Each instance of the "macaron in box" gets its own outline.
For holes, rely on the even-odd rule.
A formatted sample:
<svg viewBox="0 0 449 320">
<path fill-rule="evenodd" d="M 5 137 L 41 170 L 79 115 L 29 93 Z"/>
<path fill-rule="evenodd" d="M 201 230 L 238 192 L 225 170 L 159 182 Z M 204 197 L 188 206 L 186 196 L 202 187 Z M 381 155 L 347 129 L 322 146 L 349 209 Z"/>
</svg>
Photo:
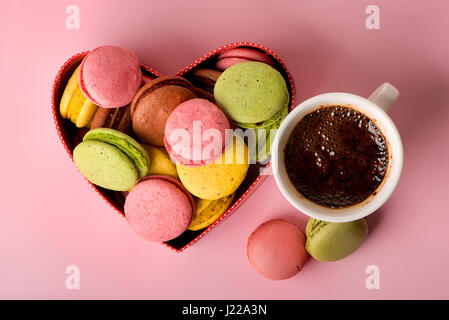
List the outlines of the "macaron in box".
<svg viewBox="0 0 449 320">
<path fill-rule="evenodd" d="M 196 186 L 182 175 L 179 183 L 175 170 L 166 159 L 167 152 L 161 142 L 162 125 L 154 123 L 154 134 L 147 136 L 145 130 L 146 122 L 152 117 L 146 117 L 148 110 L 154 113 L 154 95 L 140 95 L 147 101 L 140 106 L 133 106 L 138 91 L 144 91 L 143 87 L 147 85 L 153 93 L 161 89 L 153 84 L 164 75 L 141 63 L 140 69 L 133 55 L 123 49 L 120 54 L 124 55 L 125 64 L 118 66 L 121 75 L 118 79 L 128 79 L 126 85 L 109 80 L 118 74 L 110 70 L 103 74 L 98 72 L 93 58 L 82 60 L 91 53 L 85 52 L 74 55 L 61 67 L 54 82 L 52 96 L 52 110 L 58 135 L 69 156 L 73 159 L 73 151 L 77 145 L 84 144 L 83 139 L 90 128 L 102 127 L 123 132 L 142 145 L 144 150 L 143 157 L 149 160 L 149 170 L 146 178 L 141 178 L 143 172 L 139 172 L 140 166 L 133 167 L 125 158 L 120 160 L 135 170 L 136 186 L 145 185 L 132 193 L 141 192 L 158 185 L 165 186 L 168 190 L 184 188 L 182 178 L 195 193 Z M 294 107 L 295 90 L 293 81 L 284 63 L 271 49 L 258 44 L 247 42 L 240 42 L 227 45 L 211 51 L 177 73 L 175 77 L 169 76 L 168 81 L 158 81 L 165 84 L 159 94 L 170 103 L 177 103 L 194 98 L 207 100 L 215 104 L 214 87 L 224 71 L 231 76 L 236 73 L 238 62 L 264 63 L 273 67 L 284 81 L 288 94 L 286 106 L 289 110 Z M 264 179 L 263 171 L 270 167 L 270 161 L 248 164 L 246 175 L 240 174 L 242 180 L 235 190 L 227 190 L 220 199 L 202 199 L 194 197 L 195 201 L 182 200 L 184 191 L 180 193 L 178 202 L 185 212 L 183 220 L 178 223 L 179 228 L 170 233 L 168 238 L 164 236 L 151 238 L 164 240 L 173 236 L 177 236 L 162 243 L 179 253 L 200 239 L 226 217 L 233 213 Z M 85 104 L 81 107 L 70 107 L 72 117 L 65 116 L 60 111 L 61 99 L 74 72 L 79 66 L 81 70 L 78 84 L 73 83 L 75 89 L 77 84 L 83 93 L 90 98 L 90 104 L 79 98 Z M 101 197 L 124 218 L 127 192 L 109 190 L 89 182 Z M 239 119 L 247 125 L 240 128 L 257 127 L 261 123 L 267 127 L 279 121 L 279 114 L 283 114 L 284 103 L 277 108 L 269 111 L 267 117 L 254 125 L 245 119 Z M 100 78 L 105 91 L 89 89 L 89 83 Z M 148 177 L 159 174 L 158 170 L 170 177 L 164 180 L 158 179 L 149 182 Z M 231 127 L 236 127 L 236 119 L 232 119 L 225 106 L 219 105 L 230 121 Z M 134 196 L 128 207 L 136 208 L 135 201 L 140 198 L 152 197 L 150 193 L 140 196 Z M 103 142 L 89 141 L 90 133 L 87 142 L 98 148 Z M 155 112 L 163 121 L 168 120 L 164 112 Z M 177 93 L 174 97 L 167 93 L 173 85 Z M 199 169 L 187 167 L 185 172 L 193 173 Z M 152 158 L 163 162 L 150 164 Z M 107 92 L 112 86 L 119 86 L 112 92 Z M 195 206 L 201 210 L 195 218 Z M 102 57 L 97 57 L 98 63 L 103 63 Z M 219 157 L 214 156 L 209 162 L 216 161 Z M 116 150 L 111 147 L 111 154 L 117 154 Z M 114 55 L 113 51 L 105 50 L 107 54 Z M 91 52 L 104 51 L 101 47 Z M 190 218 L 192 227 L 186 226 Z M 133 125 L 137 128 L 138 134 L 132 129 Z M 168 106 L 169 114 L 174 106 Z M 202 164 L 214 167 L 216 164 Z"/>
</svg>

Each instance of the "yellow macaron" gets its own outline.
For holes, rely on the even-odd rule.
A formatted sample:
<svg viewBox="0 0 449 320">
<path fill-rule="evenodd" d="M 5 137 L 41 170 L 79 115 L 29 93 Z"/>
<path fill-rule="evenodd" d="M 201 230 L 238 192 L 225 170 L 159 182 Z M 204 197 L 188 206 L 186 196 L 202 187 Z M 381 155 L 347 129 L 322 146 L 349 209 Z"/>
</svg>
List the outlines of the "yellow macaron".
<svg viewBox="0 0 449 320">
<path fill-rule="evenodd" d="M 235 197 L 235 193 L 227 196 L 216 200 L 207 200 L 199 198 L 195 198 L 196 209 L 194 218 L 189 225 L 188 230 L 195 231 L 202 229 L 207 227 L 217 220 L 231 205 Z"/>
<path fill-rule="evenodd" d="M 78 78 L 79 72 L 79 66 L 74 72 L 68 82 L 66 86 L 62 97 L 60 103 L 60 113 L 62 117 L 66 119 L 70 119 L 78 128 L 85 127 L 89 126 L 92 119 L 97 109 L 97 105 L 93 103 L 84 96 L 79 86 L 79 82 Z"/>
<path fill-rule="evenodd" d="M 147 151 L 149 156 L 150 163 L 150 167 L 147 175 L 167 175 L 172 177 L 175 179 L 179 180 L 177 172 L 176 167 L 170 158 L 167 152 L 164 148 L 151 146 L 151 145 L 142 144 Z"/>
<path fill-rule="evenodd" d="M 210 164 L 202 166 L 184 166 L 178 163 L 176 165 L 177 172 L 181 182 L 192 194 L 201 199 L 216 200 L 230 195 L 236 191 L 245 178 L 249 167 L 249 163 L 248 150 L 246 144 L 240 136 L 234 136 L 233 141 L 227 145 L 223 154 L 214 162 Z"/>
</svg>

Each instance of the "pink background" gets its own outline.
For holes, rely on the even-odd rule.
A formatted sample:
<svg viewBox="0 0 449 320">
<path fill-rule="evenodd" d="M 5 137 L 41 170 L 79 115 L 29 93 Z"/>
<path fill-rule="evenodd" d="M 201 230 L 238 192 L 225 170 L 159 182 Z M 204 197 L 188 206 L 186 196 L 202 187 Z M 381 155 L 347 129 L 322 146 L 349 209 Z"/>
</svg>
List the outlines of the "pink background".
<svg viewBox="0 0 449 320">
<path fill-rule="evenodd" d="M 3 134 L 0 138 L 2 157 L 0 195 L 2 204 L 0 230 L 0 298 L 40 298 L 257 299 L 330 299 L 449 298 L 449 182 L 449 41 L 448 1 L 371 0 L 367 1 L 229 1 L 219 3 L 212 1 L 74 1 L 3 1 L 0 13 L 0 57 Z M 252 270 L 246 258 L 246 240 L 254 228 L 266 219 L 284 217 L 296 221 L 303 229 L 308 218 L 293 208 L 280 194 L 271 176 L 240 209 L 192 247 L 178 255 L 162 245 L 144 241 L 132 232 L 124 220 L 111 209 L 87 184 L 70 161 L 57 137 L 50 110 L 50 96 L 53 79 L 62 63 L 73 54 L 104 44 L 120 45 L 136 52 L 143 62 L 166 74 L 173 74 L 211 49 L 236 41 L 255 41 L 274 49 L 286 63 L 296 83 L 298 103 L 311 96 L 328 91 L 345 91 L 367 96 L 382 82 L 389 81 L 399 88 L 401 96 L 390 112 L 402 135 L 405 152 L 403 175 L 395 192 L 383 208 L 369 217 L 370 235 L 364 245 L 350 257 L 335 263 L 320 263 L 311 259 L 300 273 L 288 280 L 275 282 L 263 278 Z M 365 9 L 370 3 L 380 6 L 381 30 L 367 30 Z M 67 290 L 65 268 L 72 263 L 81 269 L 81 290 Z M 79 30 L 67 30 L 65 8 L 70 4 L 79 5 L 82 22 Z M 373 264 L 380 268 L 380 290 L 367 290 L 365 268 Z"/>
</svg>

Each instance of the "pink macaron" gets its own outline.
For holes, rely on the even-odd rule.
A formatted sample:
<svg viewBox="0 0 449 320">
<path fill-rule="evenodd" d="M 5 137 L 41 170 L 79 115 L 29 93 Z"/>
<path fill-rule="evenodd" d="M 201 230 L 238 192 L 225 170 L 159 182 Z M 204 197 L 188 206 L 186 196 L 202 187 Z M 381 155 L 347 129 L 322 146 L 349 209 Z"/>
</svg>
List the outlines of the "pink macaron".
<svg viewBox="0 0 449 320">
<path fill-rule="evenodd" d="M 146 178 L 133 187 L 126 197 L 124 208 L 126 218 L 131 228 L 142 237 L 147 240 L 157 242 L 164 242 L 176 238 L 186 231 L 195 213 L 195 203 L 190 193 L 183 187 L 181 183 L 168 176 L 155 175 Z"/>
<path fill-rule="evenodd" d="M 254 49 L 246 48 L 236 48 L 225 52 L 219 55 L 218 60 L 216 64 L 216 69 L 223 71 L 235 64 L 242 62 L 254 61 L 261 62 L 274 66 L 274 62 L 269 56 L 264 53 Z"/>
<path fill-rule="evenodd" d="M 142 74 L 139 61 L 136 55 L 131 51 L 115 46 L 103 46 L 95 49 L 88 54 L 83 60 L 80 66 L 79 77 L 79 81 L 80 87 L 84 95 L 93 102 L 98 105 L 105 108 L 116 108 L 124 106 L 130 103 L 141 85 L 142 79 Z"/>
<path fill-rule="evenodd" d="M 173 110 L 166 122 L 164 144 L 171 157 L 178 163 L 188 166 L 197 166 L 209 164 L 216 160 L 222 153 L 226 146 L 228 140 L 226 136 L 230 134 L 230 122 L 224 113 L 213 103 L 207 100 L 198 98 L 191 99 L 180 104 Z"/>
<path fill-rule="evenodd" d="M 247 256 L 253 268 L 264 277 L 275 280 L 283 280 L 291 277 L 300 271 L 308 258 L 308 254 L 305 247 L 306 237 L 300 228 L 295 224 L 285 220 L 280 219 L 276 219 L 265 222 L 258 226 L 248 239 L 247 246 Z"/>
</svg>

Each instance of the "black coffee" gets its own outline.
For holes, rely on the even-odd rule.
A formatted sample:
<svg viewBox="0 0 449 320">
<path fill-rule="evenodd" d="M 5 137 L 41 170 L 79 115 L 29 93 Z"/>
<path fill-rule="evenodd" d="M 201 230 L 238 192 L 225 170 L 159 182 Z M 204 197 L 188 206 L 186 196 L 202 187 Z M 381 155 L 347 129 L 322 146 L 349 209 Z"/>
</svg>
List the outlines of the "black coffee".
<svg viewBox="0 0 449 320">
<path fill-rule="evenodd" d="M 340 208 L 350 206 L 361 202 L 373 194 L 384 178 L 388 165 L 388 150 L 385 139 L 381 131 L 376 127 L 375 123 L 363 114 L 351 108 L 342 106 L 330 106 L 321 108 L 305 116 L 296 126 L 290 136 L 285 149 L 285 164 L 289 178 L 297 190 L 308 199 L 320 205 L 333 208 Z"/>
</svg>

